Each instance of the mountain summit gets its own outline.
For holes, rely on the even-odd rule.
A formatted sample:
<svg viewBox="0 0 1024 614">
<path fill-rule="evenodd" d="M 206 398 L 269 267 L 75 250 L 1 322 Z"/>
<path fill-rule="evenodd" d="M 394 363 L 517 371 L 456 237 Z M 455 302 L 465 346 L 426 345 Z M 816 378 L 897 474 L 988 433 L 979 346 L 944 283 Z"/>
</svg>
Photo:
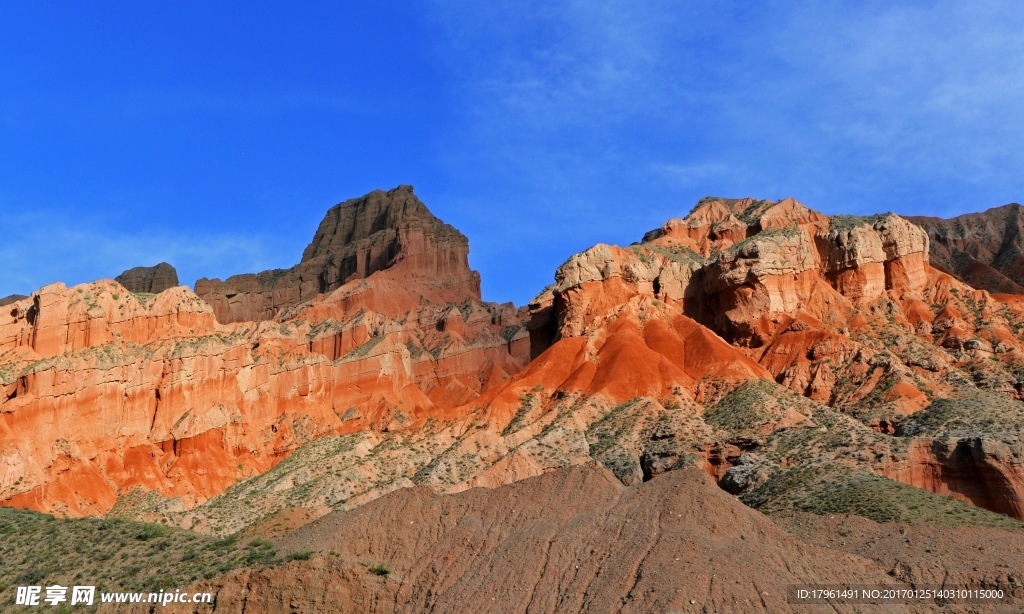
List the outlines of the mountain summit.
<svg viewBox="0 0 1024 614">
<path fill-rule="evenodd" d="M 448 300 L 480 299 L 480 275 L 468 267 L 468 239 L 456 229 L 436 218 L 415 195 L 412 186 L 402 185 L 386 192 L 377 190 L 363 196 L 337 204 L 329 210 L 302 256 L 301 262 L 294 267 L 233 276 L 225 280 L 203 278 L 196 282 L 196 293 L 213 307 L 218 320 L 223 323 L 274 319 L 284 309 L 298 305 L 321 294 L 328 293 L 353 280 L 367 278 L 379 271 L 395 269 L 398 274 L 415 279 L 416 286 L 439 291 Z"/>
</svg>

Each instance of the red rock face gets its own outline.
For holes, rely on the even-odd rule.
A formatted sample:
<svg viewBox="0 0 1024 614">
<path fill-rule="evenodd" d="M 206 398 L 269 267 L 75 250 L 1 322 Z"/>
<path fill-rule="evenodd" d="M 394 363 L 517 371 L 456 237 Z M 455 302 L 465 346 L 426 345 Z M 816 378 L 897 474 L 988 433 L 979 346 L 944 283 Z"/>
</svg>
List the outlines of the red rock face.
<svg viewBox="0 0 1024 614">
<path fill-rule="evenodd" d="M 914 439 L 910 447 L 908 457 L 905 461 L 883 469 L 883 474 L 893 479 L 940 494 L 953 497 L 966 502 L 1019 519 L 1024 519 L 1024 448 L 1019 441 L 1006 441 L 985 437 L 968 437 L 942 440 L 927 438 Z"/>
<path fill-rule="evenodd" d="M 698 403 L 715 395 L 715 387 L 752 378 L 771 379 L 815 401 L 852 412 L 875 411 L 882 414 L 864 420 L 879 430 L 892 432 L 894 422 L 927 406 L 932 398 L 956 394 L 949 382 L 960 367 L 979 373 L 992 367 L 1004 374 L 1019 369 L 1023 357 L 1019 300 L 972 289 L 928 265 L 928 235 L 896 215 L 827 218 L 793 201 L 704 199 L 686 219 L 677 219 L 646 235 L 644 243 L 626 249 L 601 245 L 572 257 L 557 272 L 555 285 L 532 302 L 530 329 L 537 347 L 551 347 L 513 381 L 535 382 L 554 389 L 606 394 L 619 403 L 635 396 L 671 398 L 670 392 L 682 390 Z M 879 467 L 890 477 L 1017 517 L 1024 486 L 1019 455 L 949 452 L 926 458 L 913 450 L 897 467 Z M 711 448 L 707 462 L 716 476 L 726 469 Z M 1021 398 L 1020 383 L 1001 389 L 1010 398 Z M 707 341 L 691 353 L 695 335 L 694 330 Z M 550 376 L 547 382 L 531 375 L 541 367 Z M 928 446 L 942 447 L 938 439 L 924 438 Z"/>
<path fill-rule="evenodd" d="M 219 324 L 212 306 L 185 287 L 174 288 L 153 296 L 136 296 L 115 282 L 102 281 L 69 289 L 57 283 L 5 308 L 0 325 L 0 359 L 3 390 L 0 402 L 0 496 L 7 504 L 72 515 L 106 513 L 122 495 L 136 488 L 179 499 L 178 506 L 191 507 L 245 477 L 264 472 L 299 445 L 321 435 L 367 429 L 393 430 L 413 427 L 441 411 L 466 402 L 518 371 L 529 358 L 528 336 L 514 307 L 480 302 L 477 274 L 468 268 L 466 239 L 431 216 L 407 187 L 378 193 L 332 208 L 300 265 L 266 289 L 258 287 L 241 302 L 223 302 L 224 294 L 208 294 L 225 321 L 244 316 L 278 316 L 277 322 Z M 313 269 L 319 273 L 307 286 L 304 280 Z"/>
</svg>

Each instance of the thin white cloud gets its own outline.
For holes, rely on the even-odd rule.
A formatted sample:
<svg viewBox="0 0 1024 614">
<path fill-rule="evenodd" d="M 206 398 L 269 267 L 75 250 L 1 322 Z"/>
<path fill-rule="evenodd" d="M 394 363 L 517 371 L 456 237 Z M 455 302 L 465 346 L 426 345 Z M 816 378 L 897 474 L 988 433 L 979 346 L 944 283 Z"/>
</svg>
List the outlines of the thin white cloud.
<svg viewBox="0 0 1024 614">
<path fill-rule="evenodd" d="M 691 164 L 681 163 L 656 163 L 652 165 L 653 174 L 661 180 L 668 180 L 677 185 L 687 187 L 705 183 L 709 180 L 716 180 L 725 183 L 731 169 L 728 165 L 717 162 L 708 162 Z"/>
<path fill-rule="evenodd" d="M 0 271 L 0 295 L 31 292 L 44 285 L 59 281 L 72 285 L 104 277 L 113 278 L 122 271 L 135 266 L 150 266 L 166 260 L 177 268 L 181 283 L 192 286 L 197 277 L 227 276 L 231 274 L 260 271 L 277 266 L 289 266 L 294 263 L 274 263 L 270 258 L 280 251 L 269 236 L 244 236 L 228 234 L 198 234 L 137 228 L 119 231 L 96 224 L 96 220 L 76 220 L 65 217 L 35 213 L 15 215 L 19 229 L 19 241 L 0 244 L 0 261 L 5 265 Z"/>
</svg>

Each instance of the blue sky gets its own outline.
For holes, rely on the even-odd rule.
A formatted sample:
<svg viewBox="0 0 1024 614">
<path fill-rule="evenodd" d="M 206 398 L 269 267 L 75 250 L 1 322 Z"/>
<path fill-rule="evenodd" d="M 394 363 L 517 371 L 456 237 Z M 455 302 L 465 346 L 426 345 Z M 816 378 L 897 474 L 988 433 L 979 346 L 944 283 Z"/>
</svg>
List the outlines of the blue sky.
<svg viewBox="0 0 1024 614">
<path fill-rule="evenodd" d="M 702 195 L 796 198 L 825 213 L 895 212 L 949 216 L 1024 200 L 1024 36 L 1024 11 L 1010 2 L 654 2 L 453 2 L 279 3 L 23 3 L 7 6 L 0 24 L 0 209 L 6 230 L 0 245 L 0 294 L 27 293 L 51 281 L 84 282 L 165 260 L 177 266 L 183 282 L 293 265 L 330 205 L 372 190 L 409 182 L 434 213 L 470 237 L 472 265 L 482 272 L 485 299 L 523 303 L 552 280 L 555 268 L 573 253 L 599 242 L 627 244 L 671 217 L 684 215 Z"/>
</svg>

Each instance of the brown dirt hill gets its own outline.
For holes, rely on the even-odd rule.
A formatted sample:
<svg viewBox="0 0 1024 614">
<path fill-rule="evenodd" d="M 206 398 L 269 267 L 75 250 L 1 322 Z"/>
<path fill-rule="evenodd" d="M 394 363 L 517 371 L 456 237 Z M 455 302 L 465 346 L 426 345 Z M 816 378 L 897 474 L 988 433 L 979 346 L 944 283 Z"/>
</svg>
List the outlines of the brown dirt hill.
<svg viewBox="0 0 1024 614">
<path fill-rule="evenodd" d="M 1024 295 L 1024 206 L 1014 203 L 977 213 L 971 213 L 948 219 L 919 216 L 906 218 L 926 230 L 931 240 L 930 256 L 933 265 L 972 286 L 997 294 L 1001 293 Z"/>
<path fill-rule="evenodd" d="M 978 527 L 942 527 L 902 523 L 877 523 L 859 516 L 798 513 L 773 516 L 773 520 L 797 539 L 836 552 L 845 552 L 871 560 L 897 580 L 917 586 L 945 586 L 951 588 L 987 587 L 1001 589 L 1014 596 L 1014 602 L 985 608 L 976 605 L 963 608 L 969 611 L 995 611 L 1016 612 L 1020 610 L 1020 600 L 1024 595 L 1024 575 L 1021 571 L 1020 558 L 1022 536 L 1019 531 L 1012 532 Z M 943 612 L 957 609 L 947 605 Z"/>
<path fill-rule="evenodd" d="M 400 186 L 386 192 L 377 190 L 362 197 L 343 202 L 330 209 L 303 254 L 299 264 L 289 269 L 233 276 L 224 281 L 201 278 L 196 284 L 196 293 L 213 307 L 218 320 L 223 323 L 274 319 L 282 309 L 293 307 L 318 295 L 328 293 L 354 280 L 368 278 L 375 272 L 388 270 L 414 279 L 417 290 L 431 293 L 441 303 L 480 300 L 479 275 L 468 266 L 468 240 L 460 232 L 436 218 L 414 194 L 412 186 Z"/>
<path fill-rule="evenodd" d="M 786 588 L 797 583 L 854 583 L 899 586 L 883 568 L 863 557 L 807 545 L 786 534 L 764 516 L 745 507 L 715 486 L 705 473 L 693 469 L 672 472 L 636 487 L 624 487 L 612 474 L 592 464 L 556 471 L 495 489 L 478 489 L 442 497 L 424 488 L 401 490 L 351 512 L 330 514 L 277 541 L 281 552 L 317 552 L 308 560 L 263 570 L 235 572 L 192 588 L 215 591 L 215 612 L 335 611 L 540 612 L 667 612 L 671 611 L 744 612 L 789 611 Z M 833 611 L 858 611 L 857 607 L 836 604 Z M 897 605 L 891 611 L 925 611 Z"/>
</svg>

